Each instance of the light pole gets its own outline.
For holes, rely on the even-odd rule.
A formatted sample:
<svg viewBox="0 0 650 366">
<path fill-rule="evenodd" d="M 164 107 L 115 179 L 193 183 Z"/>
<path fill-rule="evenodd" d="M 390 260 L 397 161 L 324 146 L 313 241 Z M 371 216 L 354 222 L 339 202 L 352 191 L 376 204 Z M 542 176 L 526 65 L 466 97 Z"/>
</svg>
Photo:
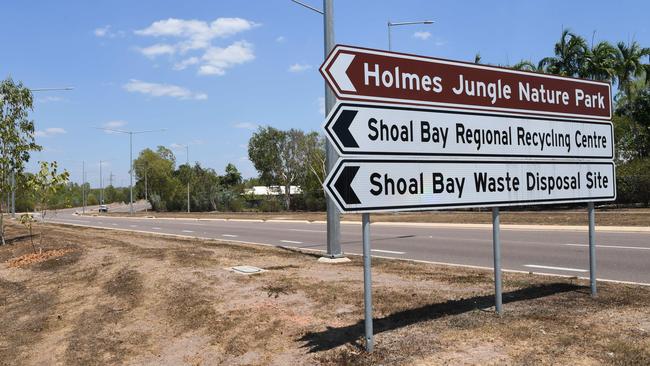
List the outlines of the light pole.
<svg viewBox="0 0 650 366">
<path fill-rule="evenodd" d="M 85 215 L 86 202 L 85 185 L 86 180 L 85 169 L 85 161 L 82 161 L 82 214 Z"/>
<path fill-rule="evenodd" d="M 12 170 L 11 175 L 11 214 L 12 218 L 15 218 L 15 200 L 16 182 L 15 171 Z M 34 88 L 28 89 L 32 92 L 55 91 L 66 91 L 73 90 L 73 87 L 57 87 L 53 88 Z"/>
<path fill-rule="evenodd" d="M 398 26 L 412 25 L 423 24 L 432 24 L 435 22 L 430 20 L 425 20 L 423 21 L 418 21 L 396 22 L 387 21 L 388 39 L 388 50 L 391 51 L 392 49 L 391 31 L 391 27 Z"/>
<path fill-rule="evenodd" d="M 103 184 L 102 171 L 102 167 L 103 161 L 100 160 L 99 163 L 99 171 L 100 189 L 100 205 L 104 204 L 104 195 Z"/>
<path fill-rule="evenodd" d="M 132 216 L 134 214 L 133 205 L 133 159 L 132 142 L 134 134 L 141 134 L 155 132 L 162 132 L 167 130 L 165 129 L 150 130 L 136 131 L 129 131 L 97 127 L 97 129 L 114 132 L 117 133 L 128 134 L 129 136 L 130 162 L 129 166 L 130 174 L 130 185 L 129 183 L 130 190 L 130 194 L 129 211 Z"/>
<path fill-rule="evenodd" d="M 189 162 L 189 144 L 185 146 L 186 148 L 186 158 L 188 170 L 188 175 L 189 173 L 187 184 L 187 212 L 190 213 L 190 184 L 191 170 Z"/>
<path fill-rule="evenodd" d="M 334 202 L 328 197 L 326 197 L 327 211 L 327 251 L 326 255 L 331 258 L 336 258 L 343 257 L 343 254 L 340 243 L 340 215 Z M 318 9 L 302 2 L 298 0 L 290 0 L 293 2 L 322 15 L 323 15 L 324 35 L 324 58 L 326 58 L 334 47 L 335 43 L 334 28 L 333 0 L 323 0 L 323 10 Z M 326 161 L 327 173 L 331 171 L 338 158 L 338 154 L 329 141 L 326 141 L 325 147 L 326 151 Z M 333 92 L 325 82 L 325 114 L 327 115 L 336 103 L 336 99 Z"/>
</svg>

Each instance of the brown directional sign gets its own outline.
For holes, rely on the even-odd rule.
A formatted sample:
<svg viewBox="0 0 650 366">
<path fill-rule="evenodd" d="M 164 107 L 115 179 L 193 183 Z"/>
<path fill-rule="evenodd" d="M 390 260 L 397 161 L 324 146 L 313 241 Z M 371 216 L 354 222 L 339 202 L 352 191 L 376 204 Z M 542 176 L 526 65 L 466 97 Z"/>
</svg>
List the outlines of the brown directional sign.
<svg viewBox="0 0 650 366">
<path fill-rule="evenodd" d="M 611 119 L 611 87 L 609 83 L 578 79 L 440 59 L 385 51 L 338 45 L 332 51 L 321 67 L 320 71 L 339 99 L 433 106 L 445 109 L 458 109 L 526 115 L 538 115 L 607 121 Z"/>
</svg>

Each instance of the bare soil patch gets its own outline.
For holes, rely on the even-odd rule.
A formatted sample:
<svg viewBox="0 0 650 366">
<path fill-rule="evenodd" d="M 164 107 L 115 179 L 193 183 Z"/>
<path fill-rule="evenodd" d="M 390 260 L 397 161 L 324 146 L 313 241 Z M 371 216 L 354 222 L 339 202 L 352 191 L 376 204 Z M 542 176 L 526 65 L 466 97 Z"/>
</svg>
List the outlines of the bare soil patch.
<svg viewBox="0 0 650 366">
<path fill-rule="evenodd" d="M 560 364 L 649 365 L 650 357 L 650 287 L 601 283 L 597 300 L 590 297 L 585 281 L 509 273 L 504 274 L 504 315 L 500 318 L 493 313 L 493 285 L 491 272 L 380 259 L 373 260 L 373 285 L 376 350 L 371 356 L 363 351 L 363 277 L 360 257 L 344 265 L 319 264 L 313 255 L 276 248 L 85 228 L 49 225 L 43 252 L 73 249 L 61 256 L 17 267 L 8 265 L 11 260 L 32 252 L 23 228 L 12 223 L 8 235 L 15 240 L 0 249 L 0 365 L 97 365 L 101 364 L 212 365 L 413 365 L 467 364 L 484 365 L 543 365 Z M 253 265 L 267 270 L 261 274 L 245 276 L 224 269 L 238 265 Z"/>
<path fill-rule="evenodd" d="M 469 211 L 444 211 L 426 212 L 382 213 L 373 214 L 373 222 L 401 222 L 491 224 L 491 212 L 487 210 L 483 212 Z M 140 217 L 182 218 L 243 219 L 274 220 L 296 220 L 319 221 L 327 220 L 324 212 L 290 212 L 270 213 L 252 212 L 230 213 L 219 213 L 215 212 L 205 213 L 163 212 L 139 212 L 135 214 Z M 501 224 L 544 225 L 588 225 L 587 211 L 573 209 L 560 211 L 513 211 L 501 210 Z M 604 226 L 650 226 L 650 209 L 596 209 L 596 224 Z M 353 221 L 360 221 L 362 216 L 354 214 L 342 215 L 342 220 Z M 125 216 L 125 213 L 109 213 L 108 216 Z"/>
<path fill-rule="evenodd" d="M 13 268 L 18 267 L 23 267 L 28 266 L 32 264 L 43 262 L 50 259 L 55 258 L 61 257 L 75 250 L 71 248 L 65 248 L 63 249 L 56 249 L 50 250 L 43 252 L 42 250 L 36 253 L 32 253 L 26 254 L 8 261 L 8 266 Z"/>
</svg>

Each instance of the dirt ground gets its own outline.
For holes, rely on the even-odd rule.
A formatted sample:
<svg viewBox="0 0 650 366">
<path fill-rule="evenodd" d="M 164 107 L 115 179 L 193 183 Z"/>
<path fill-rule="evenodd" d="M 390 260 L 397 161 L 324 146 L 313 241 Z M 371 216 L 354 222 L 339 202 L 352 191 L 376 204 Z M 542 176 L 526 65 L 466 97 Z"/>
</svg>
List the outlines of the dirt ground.
<svg viewBox="0 0 650 366">
<path fill-rule="evenodd" d="M 482 212 L 466 211 L 448 211 L 389 213 L 377 213 L 372 215 L 374 222 L 409 222 L 432 223 L 478 223 L 487 224 L 491 223 L 491 211 L 486 209 Z M 501 224 L 550 225 L 588 225 L 588 218 L 586 210 L 544 211 L 501 211 Z M 137 212 L 137 216 L 197 218 L 246 219 L 293 219 L 298 220 L 321 221 L 326 220 L 325 212 L 291 212 L 269 213 L 246 212 L 236 213 L 214 213 L 156 212 Z M 606 226 L 650 226 L 650 209 L 596 209 L 596 224 Z M 362 216 L 353 214 L 342 215 L 342 220 L 360 221 Z M 108 213 L 112 216 L 124 216 L 126 213 Z"/>
<path fill-rule="evenodd" d="M 335 265 L 317 263 L 315 255 L 279 248 L 50 225 L 45 228 L 43 253 L 57 249 L 62 255 L 10 268 L 13 259 L 32 252 L 24 228 L 10 224 L 8 245 L 0 248 L 0 365 L 97 365 L 101 364 L 152 365 L 439 365 L 443 364 L 520 365 L 560 364 L 565 365 L 650 365 L 650 287 L 600 283 L 598 299 L 591 299 L 583 281 L 522 274 L 504 273 L 504 315 L 500 318 L 493 313 L 493 285 L 491 272 L 379 259 L 373 259 L 373 285 L 376 350 L 371 356 L 363 351 L 363 278 L 360 258 L 354 256 L 351 263 Z M 247 277 L 224 269 L 242 264 L 260 266 L 268 271 Z"/>
</svg>

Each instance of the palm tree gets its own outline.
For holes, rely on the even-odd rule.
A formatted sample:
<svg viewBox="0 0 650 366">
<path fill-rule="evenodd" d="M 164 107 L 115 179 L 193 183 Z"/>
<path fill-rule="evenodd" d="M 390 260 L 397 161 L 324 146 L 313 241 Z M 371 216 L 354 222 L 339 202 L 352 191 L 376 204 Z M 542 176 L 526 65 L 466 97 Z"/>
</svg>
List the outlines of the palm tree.
<svg viewBox="0 0 650 366">
<path fill-rule="evenodd" d="M 549 73 L 566 76 L 575 76 L 580 74 L 581 67 L 584 63 L 584 58 L 588 51 L 587 43 L 584 38 L 574 34 L 565 28 L 562 32 L 560 40 L 555 44 L 554 51 L 555 56 L 543 58 L 539 63 L 538 68 Z"/>
<path fill-rule="evenodd" d="M 642 76 L 645 72 L 645 68 L 641 61 L 644 56 L 650 56 L 650 48 L 642 48 L 635 40 L 630 45 L 620 41 L 617 45 L 617 49 L 615 65 L 615 75 L 619 91 L 623 91 L 629 98 L 631 90 L 631 86 L 634 79 Z"/>
<path fill-rule="evenodd" d="M 580 71 L 580 76 L 601 81 L 610 81 L 616 76 L 616 60 L 617 50 L 608 41 L 603 41 L 594 46 L 585 54 L 584 62 Z"/>
<path fill-rule="evenodd" d="M 526 60 L 521 60 L 521 61 L 511 67 L 512 69 L 526 71 L 530 71 L 543 72 L 544 70 L 539 68 L 539 66 L 534 64 L 533 62 Z"/>
</svg>

